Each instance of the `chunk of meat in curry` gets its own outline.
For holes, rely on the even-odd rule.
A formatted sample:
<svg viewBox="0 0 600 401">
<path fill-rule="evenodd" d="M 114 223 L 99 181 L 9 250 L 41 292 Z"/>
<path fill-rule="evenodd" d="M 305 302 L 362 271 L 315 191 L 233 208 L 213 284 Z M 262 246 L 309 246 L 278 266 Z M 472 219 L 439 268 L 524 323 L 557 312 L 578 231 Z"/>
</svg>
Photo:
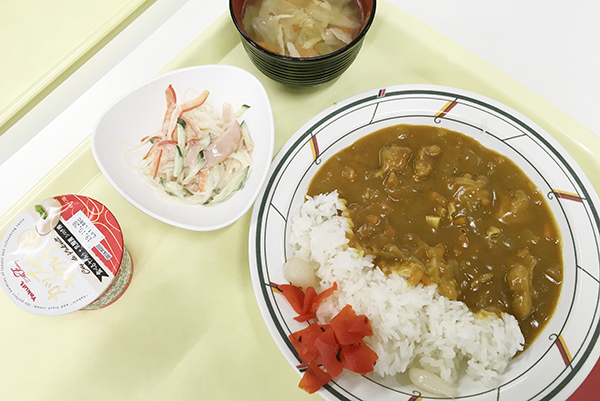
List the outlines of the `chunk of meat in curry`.
<svg viewBox="0 0 600 401">
<path fill-rule="evenodd" d="M 472 311 L 508 312 L 517 318 L 528 346 L 551 317 L 558 300 L 562 281 L 562 252 L 559 231 L 548 204 L 530 179 L 509 159 L 480 145 L 476 140 L 459 133 L 429 126 L 399 125 L 383 129 L 365 137 L 328 159 L 313 178 L 306 195 L 311 196 L 336 190 L 345 201 L 354 226 L 351 243 L 374 255 L 376 266 L 388 274 L 401 274 L 412 284 L 437 284 L 440 294 L 465 302 Z"/>
</svg>

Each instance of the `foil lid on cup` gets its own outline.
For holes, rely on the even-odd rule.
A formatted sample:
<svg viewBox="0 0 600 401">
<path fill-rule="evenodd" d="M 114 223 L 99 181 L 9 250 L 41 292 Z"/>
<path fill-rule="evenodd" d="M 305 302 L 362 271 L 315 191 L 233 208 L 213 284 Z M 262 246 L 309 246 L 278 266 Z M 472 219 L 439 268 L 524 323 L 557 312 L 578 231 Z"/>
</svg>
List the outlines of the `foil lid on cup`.
<svg viewBox="0 0 600 401">
<path fill-rule="evenodd" d="M 129 284 L 132 273 L 132 261 L 124 245 L 122 231 L 114 215 L 101 203 L 88 197 L 77 195 L 62 195 L 46 199 L 29 207 L 14 220 L 7 230 L 0 244 L 0 285 L 11 301 L 24 310 L 38 315 L 53 316 L 66 314 L 82 309 L 97 309 L 108 305 L 120 297 Z"/>
</svg>

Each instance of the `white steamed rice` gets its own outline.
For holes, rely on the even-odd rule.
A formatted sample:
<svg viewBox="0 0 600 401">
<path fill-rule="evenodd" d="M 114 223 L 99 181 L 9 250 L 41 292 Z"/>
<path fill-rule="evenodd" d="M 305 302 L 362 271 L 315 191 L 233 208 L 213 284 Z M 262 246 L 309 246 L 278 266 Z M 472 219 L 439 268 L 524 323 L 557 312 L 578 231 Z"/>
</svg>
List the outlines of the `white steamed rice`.
<svg viewBox="0 0 600 401">
<path fill-rule="evenodd" d="M 344 204 L 338 197 L 337 192 L 308 199 L 303 205 L 299 214 L 292 219 L 288 240 L 289 255 L 318 263 L 317 276 L 321 279 L 321 289 L 330 287 L 336 281 L 339 289 L 321 304 L 317 312 L 318 323 L 326 323 L 347 304 L 351 305 L 358 314 L 364 314 L 370 319 L 374 334 L 364 340 L 379 356 L 374 370 L 379 376 L 394 375 L 415 366 L 435 373 L 448 382 L 456 382 L 462 369 L 474 380 L 488 383 L 505 370 L 510 360 L 522 346 L 524 340 L 516 319 L 508 314 L 503 314 L 502 318 L 490 315 L 483 319 L 476 317 L 462 302 L 450 300 L 438 294 L 435 286 L 409 286 L 404 278 L 394 274 L 387 276 L 378 269 L 373 268 L 372 257 L 362 255 L 354 248 L 348 246 L 347 232 L 351 232 L 350 221 L 341 215 L 345 210 Z"/>
</svg>

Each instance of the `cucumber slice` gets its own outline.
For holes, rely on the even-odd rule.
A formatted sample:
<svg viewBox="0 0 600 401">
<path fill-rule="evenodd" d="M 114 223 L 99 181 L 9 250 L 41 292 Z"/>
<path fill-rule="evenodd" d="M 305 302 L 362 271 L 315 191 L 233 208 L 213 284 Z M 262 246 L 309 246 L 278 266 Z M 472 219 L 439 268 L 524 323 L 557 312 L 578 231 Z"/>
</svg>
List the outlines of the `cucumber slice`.
<svg viewBox="0 0 600 401">
<path fill-rule="evenodd" d="M 187 174 L 186 178 L 183 180 L 182 185 L 186 185 L 190 183 L 195 177 L 202 168 L 206 162 L 202 151 L 200 151 L 198 155 L 197 159 L 194 165 L 192 165 Z"/>
<path fill-rule="evenodd" d="M 177 128 L 177 137 L 178 145 L 183 154 L 184 150 L 185 152 L 186 143 L 186 139 L 185 120 L 180 120 L 184 123 L 182 124 L 178 121 L 181 119 L 178 119 Z"/>
<path fill-rule="evenodd" d="M 178 197 L 184 197 L 189 196 L 192 194 L 191 193 L 176 182 L 164 180 L 165 179 L 161 178 L 160 181 L 161 184 L 165 190 L 165 192 L 169 194 L 170 195 Z"/>
<path fill-rule="evenodd" d="M 236 119 L 242 116 L 250 107 L 249 105 L 245 104 L 243 104 L 234 114 L 234 115 Z"/>
<path fill-rule="evenodd" d="M 174 171 L 173 173 L 174 177 L 178 178 L 179 176 L 183 171 L 184 164 L 184 160 L 183 153 L 179 145 L 176 146 L 177 151 L 175 155 L 174 162 Z"/>
<path fill-rule="evenodd" d="M 240 173 L 231 179 L 220 192 L 206 202 L 205 204 L 215 204 L 223 201 L 230 197 L 232 194 L 242 188 L 249 174 L 250 166 L 246 166 Z"/>
<path fill-rule="evenodd" d="M 246 148 L 250 151 L 252 150 L 254 146 L 254 142 L 250 135 L 249 130 L 245 121 L 242 121 L 240 125 L 240 129 L 242 134 L 242 139 L 245 144 Z"/>
<path fill-rule="evenodd" d="M 219 190 L 218 185 L 221 178 L 221 168 L 219 165 L 215 165 L 209 169 L 209 183 L 215 193 L 219 193 Z"/>
<path fill-rule="evenodd" d="M 212 135 L 210 132 L 200 141 L 199 146 L 200 144 L 200 149 L 205 149 L 212 141 Z"/>
</svg>

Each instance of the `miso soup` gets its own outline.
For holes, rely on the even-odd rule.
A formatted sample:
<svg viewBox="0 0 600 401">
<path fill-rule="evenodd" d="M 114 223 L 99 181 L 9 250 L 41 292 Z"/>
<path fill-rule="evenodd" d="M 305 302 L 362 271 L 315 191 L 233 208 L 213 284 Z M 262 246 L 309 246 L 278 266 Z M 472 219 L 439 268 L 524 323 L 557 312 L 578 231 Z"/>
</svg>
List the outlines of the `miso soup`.
<svg viewBox="0 0 600 401">
<path fill-rule="evenodd" d="M 242 25 L 249 37 L 262 47 L 272 52 L 291 57 L 316 57 L 333 52 L 345 46 L 354 40 L 360 32 L 363 25 L 364 15 L 357 0 L 256 0 L 249 2 L 245 8 Z"/>
</svg>

